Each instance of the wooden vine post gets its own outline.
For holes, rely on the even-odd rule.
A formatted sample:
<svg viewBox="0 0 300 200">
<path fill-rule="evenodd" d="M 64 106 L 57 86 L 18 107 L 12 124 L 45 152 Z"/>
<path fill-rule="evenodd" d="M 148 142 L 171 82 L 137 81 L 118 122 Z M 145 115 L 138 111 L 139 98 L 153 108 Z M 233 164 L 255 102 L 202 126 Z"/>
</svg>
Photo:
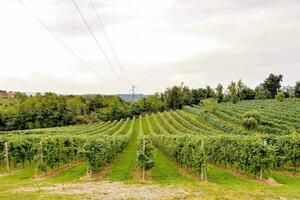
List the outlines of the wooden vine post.
<svg viewBox="0 0 300 200">
<path fill-rule="evenodd" d="M 43 153 L 43 145 L 41 140 L 39 144 L 40 148 L 40 153 L 39 157 L 40 155 L 39 160 L 39 165 L 43 167 L 42 168 L 43 170 L 42 170 L 44 174 L 44 166 Z"/>
<path fill-rule="evenodd" d="M 200 149 L 202 153 L 202 159 L 200 165 L 200 171 L 201 181 L 205 181 L 207 180 L 206 169 L 206 159 L 205 155 L 206 155 L 205 153 L 204 142 L 202 139 L 201 144 L 201 145 Z"/>
<path fill-rule="evenodd" d="M 8 142 L 5 142 L 4 147 L 5 158 L 6 164 L 6 169 L 8 173 L 10 170 L 9 158 L 8 149 Z"/>
<path fill-rule="evenodd" d="M 263 177 L 263 167 L 261 163 L 260 170 L 259 181 L 261 181 Z"/>
<path fill-rule="evenodd" d="M 142 173 L 143 180 L 145 180 L 145 160 L 143 160 L 143 172 Z M 143 136 L 143 159 L 145 158 L 145 140 Z"/>
<path fill-rule="evenodd" d="M 259 177 L 259 181 L 262 181 L 264 168 L 263 165 L 262 161 L 261 163 Z M 264 144 L 265 149 L 267 146 L 267 141 L 265 140 L 263 142 Z"/>
</svg>

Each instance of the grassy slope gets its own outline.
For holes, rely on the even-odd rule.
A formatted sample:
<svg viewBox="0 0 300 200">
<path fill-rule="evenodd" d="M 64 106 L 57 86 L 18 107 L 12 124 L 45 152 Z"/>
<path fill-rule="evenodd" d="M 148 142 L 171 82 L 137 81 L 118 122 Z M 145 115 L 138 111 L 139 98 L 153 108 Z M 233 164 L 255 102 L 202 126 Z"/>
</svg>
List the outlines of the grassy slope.
<svg viewBox="0 0 300 200">
<path fill-rule="evenodd" d="M 137 141 L 139 121 L 135 119 L 133 130 L 133 134 L 128 146 L 123 152 L 123 153 L 117 156 L 117 157 L 112 163 L 110 167 L 110 171 L 105 177 L 106 180 L 117 181 L 128 181 L 133 179 L 132 175 L 136 167 L 136 151 L 137 147 L 136 145 Z"/>
</svg>

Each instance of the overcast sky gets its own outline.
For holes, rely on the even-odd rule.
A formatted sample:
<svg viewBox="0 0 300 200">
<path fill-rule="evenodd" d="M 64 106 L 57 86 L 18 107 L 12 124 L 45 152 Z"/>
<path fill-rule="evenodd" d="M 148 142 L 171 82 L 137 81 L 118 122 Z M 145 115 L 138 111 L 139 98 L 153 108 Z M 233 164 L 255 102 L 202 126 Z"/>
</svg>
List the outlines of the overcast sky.
<svg viewBox="0 0 300 200">
<path fill-rule="evenodd" d="M 240 77 L 248 86 L 253 87 L 260 83 L 269 73 L 284 74 L 284 85 L 294 85 L 300 78 L 300 0 L 229 0 L 223 1 L 213 0 L 93 0 L 119 59 L 131 83 L 138 86 L 138 92 L 147 93 L 162 91 L 172 85 L 183 82 L 189 86 L 195 88 L 210 85 L 215 87 L 219 82 L 226 85 L 232 80 L 237 81 Z M 88 65 L 83 65 L 22 7 L 17 0 L 1 0 L 0 9 L 0 89 L 23 91 L 50 91 L 67 94 L 100 93 L 104 94 L 121 93 L 128 93 L 130 88 L 125 76 L 119 68 L 103 32 L 88 0 L 76 0 L 98 40 L 122 80 L 122 83 L 113 72 L 96 44 L 71 0 L 22 0 L 24 4 L 67 44 Z"/>
</svg>

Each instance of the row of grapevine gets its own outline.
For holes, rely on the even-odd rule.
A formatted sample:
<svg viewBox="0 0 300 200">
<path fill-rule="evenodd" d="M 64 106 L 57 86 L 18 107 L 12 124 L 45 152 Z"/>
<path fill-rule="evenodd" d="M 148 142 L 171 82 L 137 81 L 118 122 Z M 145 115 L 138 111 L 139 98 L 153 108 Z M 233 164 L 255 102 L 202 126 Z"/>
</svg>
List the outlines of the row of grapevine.
<svg viewBox="0 0 300 200">
<path fill-rule="evenodd" d="M 32 131 L 36 133 L 26 134 L 5 134 L 0 137 L 0 149 L 4 151 L 0 153 L 0 166 L 8 165 L 8 167 L 15 167 L 21 165 L 23 166 L 27 163 L 36 165 L 40 171 L 45 172 L 65 164 L 87 159 L 89 171 L 93 173 L 109 161 L 126 146 L 131 136 L 133 127 L 134 120 L 127 119 L 126 121 L 122 120 L 118 122 L 116 121 L 112 123 L 100 123 L 87 126 L 88 125 L 83 125 L 86 129 L 79 126 L 74 126 L 70 127 L 69 132 L 67 127 L 62 127 L 63 131 L 62 132 L 59 127 L 51 130 L 51 134 L 47 134 L 48 128 L 43 134 L 38 131 Z"/>
<path fill-rule="evenodd" d="M 139 121 L 139 132 L 137 146 L 137 162 L 140 168 L 141 167 L 143 171 L 142 176 L 144 181 L 145 177 L 145 171 L 151 169 L 154 165 L 153 154 L 153 150 L 154 148 L 152 144 L 151 138 L 147 135 L 144 134 L 143 129 L 142 123 L 142 119 L 140 116 Z"/>
<path fill-rule="evenodd" d="M 28 135 L 30 136 L 8 138 L 10 139 L 2 137 L 0 140 L 0 148 L 3 149 L 3 155 L 6 154 L 8 155 L 8 159 L 4 160 L 4 157 L 2 157 L 1 163 L 8 162 L 12 166 L 16 166 L 19 164 L 25 165 L 25 163 L 37 163 L 38 168 L 42 171 L 47 171 L 61 165 L 81 159 L 80 152 L 79 150 L 81 149 L 86 139 L 85 137 L 75 136 L 61 136 L 41 137 L 37 135 Z M 8 145 L 6 149 L 4 149 L 4 145 Z"/>
<path fill-rule="evenodd" d="M 229 123 L 224 121 L 213 115 L 206 113 L 202 110 L 195 108 L 186 106 L 184 109 L 185 110 L 198 116 L 199 117 L 203 118 L 206 122 L 212 124 L 215 128 L 220 130 L 224 132 L 235 134 L 247 134 L 248 132 Z"/>
<path fill-rule="evenodd" d="M 261 124 L 257 129 L 257 131 L 261 131 L 261 132 L 281 134 L 283 133 L 287 134 L 292 132 L 296 130 L 297 125 L 284 120 L 281 120 L 273 118 L 268 118 L 264 116 L 267 115 L 263 113 L 262 115 Z M 243 113 L 244 113 L 250 110 L 248 109 L 240 109 L 234 108 L 236 109 L 222 108 L 221 110 L 216 112 L 217 113 L 215 114 L 221 118 L 225 118 L 231 122 L 241 124 L 241 120 Z"/>
<path fill-rule="evenodd" d="M 272 169 L 283 168 L 287 166 L 293 166 L 295 171 L 300 163 L 300 135 L 288 127 L 288 123 L 280 122 L 279 120 L 267 121 L 268 118 L 263 118 L 262 123 L 257 130 L 262 133 L 251 132 L 241 127 L 240 111 L 231 110 L 222 108 L 212 113 L 206 112 L 200 107 L 197 106 L 193 107 L 186 107 L 182 110 L 161 113 L 145 117 L 150 135 L 154 144 L 168 155 L 179 163 L 200 173 L 202 178 L 205 179 L 206 173 L 206 162 L 213 164 L 222 165 L 239 170 L 240 172 L 253 174 L 261 179 L 272 175 Z"/>
<path fill-rule="evenodd" d="M 128 143 L 132 135 L 133 131 L 133 126 L 135 121 L 135 117 L 131 122 L 130 127 L 127 134 L 122 135 L 106 136 L 108 135 L 94 136 L 90 137 L 88 141 L 84 144 L 83 151 L 86 161 L 87 159 L 88 167 L 88 172 L 92 174 L 97 171 L 103 166 L 105 165 L 113 159 L 116 155 L 118 153 L 122 151 Z"/>
<path fill-rule="evenodd" d="M 215 164 L 219 164 L 237 169 L 242 172 L 247 173 L 251 173 L 257 176 L 261 179 L 271 175 L 271 169 L 292 162 L 295 168 L 299 165 L 300 153 L 300 140 L 299 136 L 278 136 L 272 139 L 274 140 L 269 139 L 269 144 L 267 139 L 262 137 L 246 136 L 221 135 L 211 136 L 176 135 L 175 135 L 159 134 L 161 135 L 152 135 L 155 145 L 179 163 L 199 173 L 203 176 L 203 171 L 201 168 L 207 161 Z"/>
</svg>

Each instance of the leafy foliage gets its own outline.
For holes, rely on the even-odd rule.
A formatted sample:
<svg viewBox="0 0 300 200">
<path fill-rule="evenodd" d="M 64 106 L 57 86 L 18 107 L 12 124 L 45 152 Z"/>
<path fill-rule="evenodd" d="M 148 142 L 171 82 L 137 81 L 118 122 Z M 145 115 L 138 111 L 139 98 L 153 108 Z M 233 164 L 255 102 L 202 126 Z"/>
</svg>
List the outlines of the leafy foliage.
<svg viewBox="0 0 300 200">
<path fill-rule="evenodd" d="M 261 120 L 261 115 L 256 111 L 249 111 L 243 114 L 242 125 L 247 129 L 253 130 L 254 129 L 260 124 Z"/>
<path fill-rule="evenodd" d="M 276 94 L 277 94 L 279 89 L 280 89 L 283 76 L 281 75 L 277 75 L 277 76 L 271 73 L 265 80 L 262 84 L 262 86 L 266 92 L 269 98 L 274 98 Z"/>
<path fill-rule="evenodd" d="M 91 173 L 93 173 L 100 169 L 102 166 L 106 164 L 114 158 L 116 154 L 120 152 L 125 146 L 127 142 L 124 136 L 115 137 L 103 136 L 101 137 L 96 137 L 92 138 L 85 143 L 83 147 L 84 151 L 83 150 L 86 160 L 87 158 L 88 164 L 88 168 Z"/>
<path fill-rule="evenodd" d="M 212 98 L 208 98 L 210 99 L 205 99 L 201 101 L 202 106 L 203 106 L 205 111 L 208 112 L 214 112 L 218 109 L 219 105 L 217 101 L 218 100 L 216 100 Z"/>
<path fill-rule="evenodd" d="M 297 81 L 294 88 L 294 95 L 298 98 L 300 98 L 300 81 Z"/>
<path fill-rule="evenodd" d="M 87 160 L 88 164 L 88 170 L 92 173 L 98 170 L 102 166 L 107 163 L 126 146 L 132 134 L 133 123 L 135 119 L 131 120 L 127 119 L 126 121 L 122 120 L 118 122 L 79 126 L 47 129 L 39 129 L 32 131 L 17 131 L 11 134 L 0 136 L 0 148 L 4 150 L 4 143 L 8 141 L 8 153 L 10 166 L 16 166 L 20 164 L 25 165 L 25 163 L 35 163 L 40 171 L 45 172 L 65 164 L 83 160 Z M 1 154 L 0 164 L 6 162 Z"/>
<path fill-rule="evenodd" d="M 145 168 L 145 170 L 148 170 L 154 167 L 153 152 L 154 147 L 153 146 L 150 138 L 146 136 L 141 136 L 138 140 L 138 145 L 137 158 L 138 164 L 141 168 Z"/>
<path fill-rule="evenodd" d="M 282 102 L 284 100 L 285 96 L 285 94 L 281 92 L 279 92 L 275 97 L 276 100 L 280 102 Z"/>
</svg>

